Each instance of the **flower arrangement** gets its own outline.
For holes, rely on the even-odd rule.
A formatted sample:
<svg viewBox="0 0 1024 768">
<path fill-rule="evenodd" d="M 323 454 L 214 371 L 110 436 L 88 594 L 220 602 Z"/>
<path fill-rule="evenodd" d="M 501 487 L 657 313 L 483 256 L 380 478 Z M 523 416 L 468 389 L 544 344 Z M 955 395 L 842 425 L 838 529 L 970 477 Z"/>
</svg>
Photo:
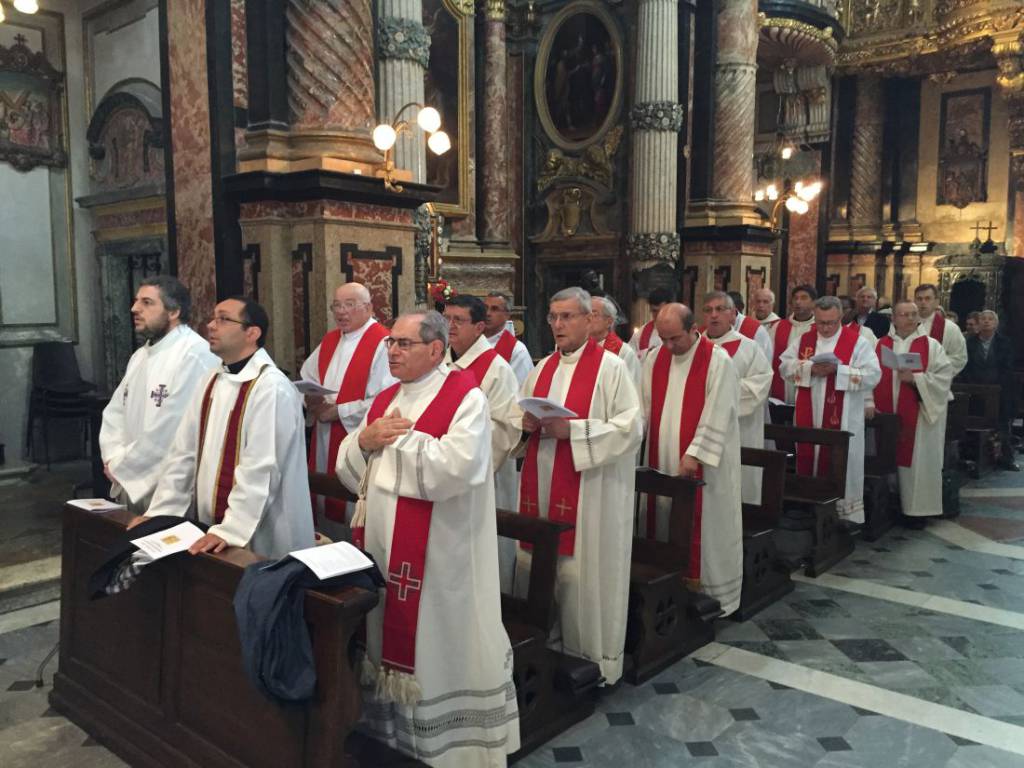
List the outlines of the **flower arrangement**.
<svg viewBox="0 0 1024 768">
<path fill-rule="evenodd" d="M 428 284 L 428 288 L 429 294 L 439 312 L 443 310 L 444 306 L 452 297 L 457 295 L 456 289 L 443 278 L 439 278 L 435 283 Z"/>
</svg>

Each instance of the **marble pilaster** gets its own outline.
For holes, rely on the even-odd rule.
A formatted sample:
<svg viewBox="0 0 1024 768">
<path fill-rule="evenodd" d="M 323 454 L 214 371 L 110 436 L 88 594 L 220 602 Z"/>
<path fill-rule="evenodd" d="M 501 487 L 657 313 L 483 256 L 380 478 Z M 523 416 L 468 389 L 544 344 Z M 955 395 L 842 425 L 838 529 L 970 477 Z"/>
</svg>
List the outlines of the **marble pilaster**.
<svg viewBox="0 0 1024 768">
<path fill-rule="evenodd" d="M 411 103 L 424 103 L 424 72 L 429 61 L 430 38 L 422 19 L 422 0 L 380 0 L 378 5 L 379 101 L 379 121 L 393 121 L 404 105 Z M 423 183 L 426 179 L 425 139 L 415 122 L 416 110 L 410 110 L 402 117 L 410 122 L 413 130 L 404 132 L 397 139 L 394 152 L 395 166 L 411 173 L 411 180 Z"/>
<path fill-rule="evenodd" d="M 849 222 L 853 238 L 859 240 L 881 240 L 881 214 L 882 151 L 884 118 L 883 84 L 880 77 L 866 75 L 858 78 L 857 84 L 851 164 L 849 215 Z"/>
<path fill-rule="evenodd" d="M 485 9 L 484 32 L 484 86 L 482 181 L 482 195 L 480 217 L 480 235 L 482 243 L 507 243 L 510 237 L 509 204 L 512 183 L 509 174 L 509 125 L 507 101 L 507 53 L 505 31 L 505 0 L 488 0 Z"/>
<path fill-rule="evenodd" d="M 1009 165 L 1010 181 L 1009 190 L 1012 219 L 1008 217 L 1011 230 L 1006 242 L 1007 255 L 1024 258 L 1024 41 L 1011 37 L 1007 39 L 998 39 L 992 48 L 999 69 L 997 81 L 1007 102 L 1009 147 L 1010 151 Z"/>
</svg>

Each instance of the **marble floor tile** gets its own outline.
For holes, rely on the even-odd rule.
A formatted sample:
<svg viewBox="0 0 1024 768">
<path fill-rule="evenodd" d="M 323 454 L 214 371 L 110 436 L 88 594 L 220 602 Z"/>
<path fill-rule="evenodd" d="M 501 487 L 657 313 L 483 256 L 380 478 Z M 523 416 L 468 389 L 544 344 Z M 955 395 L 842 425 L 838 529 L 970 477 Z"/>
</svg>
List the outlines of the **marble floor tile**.
<svg viewBox="0 0 1024 768">
<path fill-rule="evenodd" d="M 739 723 L 714 742 L 720 754 L 757 766 L 789 766 L 812 765 L 826 753 L 816 738 L 806 734 L 797 732 L 782 733 L 766 728 L 759 724 Z"/>
<path fill-rule="evenodd" d="M 953 755 L 958 747 L 944 733 L 908 723 L 887 719 L 862 718 L 849 729 L 844 737 L 857 753 L 871 755 L 877 759 L 880 766 L 915 768 L 927 766 L 941 766 Z"/>
<path fill-rule="evenodd" d="M 983 715 L 995 717 L 1006 716 L 1024 716 L 1024 695 L 1006 685 L 995 685 L 979 686 L 955 686 L 951 688 L 952 692 L 976 711 Z"/>
<path fill-rule="evenodd" d="M 887 638 L 889 643 L 907 658 L 912 660 L 933 659 L 959 659 L 965 657 L 955 646 L 945 642 L 941 639 L 928 636 L 904 637 Z"/>
<path fill-rule="evenodd" d="M 887 689 L 911 693 L 913 689 L 934 687 L 939 685 L 938 681 L 922 669 L 917 663 L 908 660 L 900 661 L 859 662 L 858 666 L 874 684 Z"/>
<path fill-rule="evenodd" d="M 634 714 L 637 723 L 650 730 L 681 742 L 700 741 L 712 741 L 733 724 L 734 720 L 728 708 L 685 694 L 678 694 L 652 699 L 637 709 Z"/>
<path fill-rule="evenodd" d="M 782 659 L 816 668 L 824 664 L 839 664 L 849 660 L 848 656 L 841 651 L 832 643 L 827 640 L 801 640 L 779 641 L 775 643 L 782 653 Z"/>
</svg>

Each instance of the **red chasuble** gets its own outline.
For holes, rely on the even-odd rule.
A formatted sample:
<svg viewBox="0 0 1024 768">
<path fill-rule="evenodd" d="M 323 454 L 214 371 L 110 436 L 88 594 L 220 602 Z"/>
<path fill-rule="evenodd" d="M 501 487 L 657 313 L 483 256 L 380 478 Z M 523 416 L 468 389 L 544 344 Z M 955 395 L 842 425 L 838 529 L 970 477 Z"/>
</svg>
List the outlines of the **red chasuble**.
<svg viewBox="0 0 1024 768">
<path fill-rule="evenodd" d="M 737 330 L 742 335 L 752 340 L 755 340 L 756 334 L 760 327 L 760 323 L 750 316 L 744 316 L 744 318 Z"/>
<path fill-rule="evenodd" d="M 940 344 L 943 342 L 945 327 L 945 318 L 940 312 L 936 311 L 933 316 L 929 336 L 937 340 Z"/>
<path fill-rule="evenodd" d="M 780 372 L 780 358 L 787 348 L 793 325 L 788 319 L 782 318 L 775 325 L 775 333 L 772 362 L 773 378 L 770 390 L 770 396 L 779 400 L 785 400 L 785 383 Z"/>
<path fill-rule="evenodd" d="M 411 674 L 415 672 L 415 653 L 418 616 L 433 506 L 433 502 L 401 496 L 397 503 L 387 573 L 386 597 L 383 624 L 382 665 Z M 437 394 L 417 420 L 413 429 L 438 439 L 447 433 L 455 414 L 468 392 L 478 386 L 473 375 L 463 371 L 452 371 L 448 375 Z M 374 400 L 367 415 L 367 424 L 371 424 L 383 415 L 400 388 L 400 383 L 384 389 Z"/>
<path fill-rule="evenodd" d="M 482 385 L 483 380 L 493 361 L 499 354 L 498 350 L 494 348 L 482 352 L 470 365 L 468 365 L 464 370 L 472 374 L 478 386 Z"/>
<path fill-rule="evenodd" d="M 608 351 L 616 355 L 618 355 L 624 343 L 620 337 L 613 331 L 606 336 L 603 342 L 603 348 Z"/>
<path fill-rule="evenodd" d="M 648 322 L 641 328 L 639 343 L 639 350 L 643 351 L 649 348 L 654 329 L 654 320 Z"/>
<path fill-rule="evenodd" d="M 575 540 L 575 527 L 578 509 L 582 474 L 575 469 L 570 441 L 566 439 L 557 441 L 552 470 L 548 509 L 548 520 L 573 524 L 574 528 L 561 534 L 558 553 L 570 556 L 574 554 Z M 604 351 L 592 338 L 588 340 L 574 369 L 564 404 L 566 408 L 578 414 L 577 418 L 588 418 Z M 524 516 L 537 518 L 539 514 L 538 457 L 541 435 L 539 429 L 530 436 L 521 475 L 519 513 Z M 547 397 L 562 354 L 557 350 L 548 359 L 538 375 L 532 393 L 533 397 Z"/>
<path fill-rule="evenodd" d="M 336 400 L 340 404 L 364 399 L 374 356 L 380 343 L 388 334 L 388 330 L 378 323 L 373 323 L 364 332 L 344 373 Z M 326 333 L 321 343 L 318 358 L 318 369 L 321 386 L 323 384 L 328 368 L 343 335 L 338 328 Z M 328 446 L 326 472 L 333 474 L 340 445 L 348 432 L 339 420 L 331 422 Z M 325 497 L 325 514 L 329 520 L 345 523 L 345 502 Z M 316 471 L 317 443 L 315 432 L 308 451 L 308 466 L 311 473 Z M 313 508 L 316 509 L 316 497 L 313 495 Z"/>
<path fill-rule="evenodd" d="M 234 473 L 240 456 L 242 424 L 250 392 L 265 368 L 264 366 L 254 379 L 242 382 L 229 418 L 219 461 L 212 508 L 214 523 L 222 523 L 228 504 L 228 499 L 235 482 Z M 204 393 L 201 407 L 196 475 L 198 478 L 198 469 L 201 462 L 212 400 L 212 393 L 219 374 L 212 377 Z"/>
<path fill-rule="evenodd" d="M 836 373 L 827 377 L 824 408 L 821 429 L 840 429 L 841 425 L 845 392 L 835 388 Z M 797 443 L 797 474 L 808 476 L 820 476 L 825 474 L 829 469 L 830 454 L 828 447 L 819 447 L 816 471 L 814 465 L 814 445 L 807 443 Z M 812 387 L 798 387 L 795 411 L 795 425 L 799 427 L 814 428 L 812 393 Z M 844 327 L 839 330 L 839 337 L 834 352 L 843 365 L 849 365 L 859 336 L 859 331 L 848 327 Z M 815 355 L 818 334 L 814 326 L 801 336 L 798 347 L 801 360 L 808 360 Z"/>
<path fill-rule="evenodd" d="M 506 362 L 510 362 L 517 340 L 514 334 L 506 330 L 504 330 L 494 348 L 497 352 Z"/>
<path fill-rule="evenodd" d="M 874 392 L 876 410 L 883 413 L 897 413 L 900 418 L 901 428 L 897 451 L 897 466 L 907 467 L 911 466 L 914 449 L 920 404 L 916 389 L 911 384 L 901 383 L 897 401 L 894 405 L 892 382 L 895 371 L 881 364 L 882 377 Z M 911 343 L 910 351 L 920 355 L 922 363 L 922 371 L 927 370 L 929 355 L 928 336 L 919 336 Z M 893 348 L 893 338 L 885 335 L 876 346 L 876 353 L 881 363 L 882 347 Z"/>
</svg>

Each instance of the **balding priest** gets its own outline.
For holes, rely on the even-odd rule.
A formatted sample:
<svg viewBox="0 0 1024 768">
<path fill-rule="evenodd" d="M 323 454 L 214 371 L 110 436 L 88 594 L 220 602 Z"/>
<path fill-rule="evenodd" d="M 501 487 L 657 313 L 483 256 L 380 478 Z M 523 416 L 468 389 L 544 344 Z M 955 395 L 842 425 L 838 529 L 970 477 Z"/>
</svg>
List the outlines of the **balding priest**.
<svg viewBox="0 0 1024 768">
<path fill-rule="evenodd" d="M 305 400 L 307 413 L 314 423 L 314 433 L 309 445 L 308 470 L 322 473 L 334 471 L 339 447 L 345 435 L 359 425 L 375 395 L 395 381 L 388 372 L 387 351 L 383 341 L 389 332 L 374 318 L 370 292 L 364 285 L 352 282 L 340 285 L 335 290 L 330 308 L 337 327 L 326 333 L 320 343 L 301 367 L 300 378 L 338 392 L 332 396 L 306 395 Z M 352 512 L 343 501 L 316 496 L 314 500 L 318 528 L 333 539 L 348 538 L 347 524 Z"/>
<path fill-rule="evenodd" d="M 741 335 L 752 340 L 761 348 L 766 360 L 771 360 L 773 349 L 773 341 L 767 330 L 754 318 L 744 314 L 745 303 L 741 294 L 736 291 L 727 291 L 727 297 L 731 300 L 733 307 L 733 320 L 732 327 Z"/>
<path fill-rule="evenodd" d="M 897 450 L 897 470 L 902 513 L 911 527 L 923 527 L 928 517 L 942 515 L 942 469 L 944 456 L 946 419 L 953 369 L 940 343 L 929 336 L 926 329 L 920 325 L 918 309 L 914 302 L 900 301 L 893 308 L 890 333 L 878 341 L 876 349 L 881 367 L 881 379 L 874 391 L 874 405 L 877 412 L 895 413 L 900 417 L 901 429 Z M 898 370 L 886 365 L 887 349 L 896 355 L 915 354 L 920 357 L 920 366 Z"/>
<path fill-rule="evenodd" d="M 718 600 L 726 616 L 739 607 L 742 583 L 742 535 L 740 433 L 738 420 L 739 380 L 727 350 L 697 332 L 692 311 L 683 304 L 672 303 L 663 307 L 656 322 L 662 345 L 644 360 L 643 399 L 648 428 L 647 465 L 668 474 L 701 479 L 706 483 L 698 492 L 692 531 L 687 585 Z M 641 504 L 641 525 L 645 527 L 648 538 L 667 540 L 669 499 L 658 498 L 656 508 L 648 499 Z M 731 325 L 732 315 L 730 310 L 722 315 L 723 330 Z"/>
<path fill-rule="evenodd" d="M 860 334 L 858 327 L 842 326 L 842 307 L 838 297 L 826 296 L 815 301 L 813 314 L 814 326 L 795 340 L 781 357 L 781 373 L 797 390 L 794 422 L 796 426 L 843 430 L 851 432 L 845 494 L 837 506 L 840 519 L 856 524 L 863 524 L 864 438 L 865 395 L 871 393 L 880 380 L 881 372 L 875 351 Z M 830 465 L 828 449 L 806 444 L 797 444 L 797 475 L 820 476 L 826 474 Z M 814 360 L 818 355 L 832 358 Z"/>
<path fill-rule="evenodd" d="M 642 361 L 649 349 L 656 347 L 661 343 L 655 327 L 655 320 L 661 307 L 674 299 L 672 291 L 662 288 L 656 288 L 651 291 L 647 298 L 651 319 L 632 335 L 629 344 Z"/>
<path fill-rule="evenodd" d="M 597 662 L 607 685 L 615 684 L 622 675 L 633 520 L 636 454 L 642 439 L 641 411 L 636 387 L 622 359 L 603 350 L 587 333 L 592 309 L 591 296 L 578 286 L 561 290 L 551 298 L 547 319 L 555 341 L 556 351 L 539 362 L 520 391 L 523 396 L 547 398 L 575 413 L 576 417 L 539 419 L 526 412 L 522 418 L 522 430 L 528 434 L 520 483 L 519 514 L 574 524 L 575 528 L 561 536 L 556 595 L 560 618 L 560 638 L 556 644 L 562 651 Z M 526 585 L 531 562 L 529 553 L 520 549 L 516 575 L 517 591 Z"/>
<path fill-rule="evenodd" d="M 916 287 L 914 293 L 914 301 L 918 308 L 922 330 L 942 345 L 948 359 L 954 370 L 954 375 L 959 374 L 967 364 L 968 358 L 966 341 L 958 325 L 945 317 L 939 303 L 938 290 L 933 284 L 921 284 Z"/>
<path fill-rule="evenodd" d="M 224 363 L 198 387 L 171 447 L 146 516 L 195 514 L 200 522 L 210 525 L 207 533 L 190 547 L 191 554 L 222 551 L 226 546 L 247 547 L 256 553 L 275 559 L 315 543 L 306 464 L 303 416 L 300 395 L 263 348 L 269 326 L 267 314 L 260 305 L 242 296 L 219 302 L 207 327 L 211 349 Z"/>
<path fill-rule="evenodd" d="M 533 361 L 527 348 L 507 327 L 511 317 L 511 300 L 509 296 L 499 291 L 492 291 L 483 299 L 486 310 L 484 333 L 488 341 L 497 351 L 500 356 L 511 366 L 520 387 L 533 368 Z"/>
<path fill-rule="evenodd" d="M 619 314 L 619 308 L 612 299 L 606 296 L 591 296 L 592 313 L 590 319 L 589 336 L 605 350 L 618 356 L 626 366 L 638 390 L 640 385 L 640 361 L 636 352 L 617 335 L 614 330 Z"/>
<path fill-rule="evenodd" d="M 769 332 L 772 337 L 772 354 L 771 358 L 773 377 L 770 396 L 789 404 L 795 403 L 797 392 L 796 383 L 789 379 L 780 371 L 780 363 L 784 352 L 800 338 L 810 330 L 815 321 L 814 306 L 817 295 L 815 288 L 809 285 L 798 285 L 791 291 L 790 298 L 793 313 L 787 318 L 783 318 L 772 325 Z"/>
<path fill-rule="evenodd" d="M 145 512 L 157 484 L 168 448 L 197 386 L 219 362 L 206 341 L 188 326 L 192 299 L 186 287 L 172 276 L 161 275 L 143 279 L 136 294 L 131 310 L 135 331 L 147 341 L 131 355 L 123 379 L 114 390 L 103 412 L 99 443 L 106 476 L 111 482 L 111 495 L 137 514 Z"/>
<path fill-rule="evenodd" d="M 432 766 L 505 766 L 506 756 L 519 748 L 518 719 L 510 643 L 501 621 L 491 448 L 491 422 L 487 401 L 472 372 L 452 370 L 444 364 L 449 326 L 439 313 L 431 311 L 399 316 L 388 339 L 390 372 L 400 381 L 377 395 L 362 425 L 344 438 L 336 470 L 341 482 L 365 499 L 365 548 L 387 573 L 386 594 L 366 620 L 366 653 L 361 667 L 364 690 L 363 728 L 367 734 Z"/>
<path fill-rule="evenodd" d="M 774 311 L 775 305 L 775 295 L 769 288 L 760 288 L 755 291 L 752 298 L 752 303 L 754 311 L 753 315 L 758 322 L 765 328 L 769 328 L 781 319 Z"/>
<path fill-rule="evenodd" d="M 733 326 L 732 317 L 735 313 L 732 307 L 732 295 L 717 291 L 713 291 L 705 295 L 703 310 L 707 338 L 727 352 L 732 359 L 739 381 L 739 394 L 738 415 L 741 446 L 760 449 L 764 448 L 765 405 L 772 379 L 772 372 L 767 358 L 756 342 L 736 331 Z M 742 498 L 745 503 L 761 504 L 761 470 L 756 467 L 742 467 Z"/>
</svg>

